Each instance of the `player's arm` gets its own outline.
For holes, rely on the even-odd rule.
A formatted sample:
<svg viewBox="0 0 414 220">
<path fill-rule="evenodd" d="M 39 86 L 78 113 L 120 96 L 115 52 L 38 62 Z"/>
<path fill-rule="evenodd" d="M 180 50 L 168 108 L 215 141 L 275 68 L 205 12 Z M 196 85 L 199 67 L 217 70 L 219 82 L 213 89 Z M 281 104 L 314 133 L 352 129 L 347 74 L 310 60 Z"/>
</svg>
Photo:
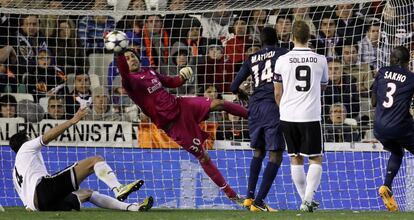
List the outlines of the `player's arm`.
<svg viewBox="0 0 414 220">
<path fill-rule="evenodd" d="M 129 67 L 126 59 L 123 53 L 121 53 L 117 55 L 117 66 L 120 74 L 123 79 L 127 79 L 129 77 L 127 77 L 129 73 Z"/>
<path fill-rule="evenodd" d="M 186 81 L 190 80 L 193 74 L 192 68 L 190 67 L 184 67 L 180 69 L 179 74 L 178 76 L 169 76 L 162 74 L 158 74 L 158 76 L 163 86 L 167 87 L 168 88 L 176 88 L 182 86 Z"/>
<path fill-rule="evenodd" d="M 281 82 L 277 82 L 275 83 L 274 84 L 274 92 L 275 100 L 277 105 L 280 106 L 281 96 L 282 98 L 283 92 L 283 84 Z"/>
<path fill-rule="evenodd" d="M 280 105 L 281 98 L 283 94 L 283 87 L 281 71 L 282 68 L 281 67 L 283 61 L 279 61 L 281 60 L 280 58 L 276 61 L 275 66 L 274 75 L 273 79 L 274 85 L 274 91 L 275 101 L 278 106 L 280 106 Z"/>
<path fill-rule="evenodd" d="M 321 91 L 325 91 L 325 90 L 327 86 L 329 81 L 328 66 L 326 58 L 324 59 L 323 60 L 323 71 L 321 79 Z"/>
<path fill-rule="evenodd" d="M 53 140 L 63 133 L 64 131 L 73 125 L 77 123 L 87 114 L 88 110 L 87 106 L 83 108 L 79 108 L 79 109 L 73 117 L 65 122 L 47 131 L 42 137 L 42 142 L 45 146 L 46 145 Z"/>
<path fill-rule="evenodd" d="M 239 89 L 240 85 L 247 79 L 250 74 L 249 62 L 246 60 L 238 72 L 235 78 L 230 87 L 231 92 L 234 94 L 238 94 L 242 92 L 243 91 Z"/>
</svg>

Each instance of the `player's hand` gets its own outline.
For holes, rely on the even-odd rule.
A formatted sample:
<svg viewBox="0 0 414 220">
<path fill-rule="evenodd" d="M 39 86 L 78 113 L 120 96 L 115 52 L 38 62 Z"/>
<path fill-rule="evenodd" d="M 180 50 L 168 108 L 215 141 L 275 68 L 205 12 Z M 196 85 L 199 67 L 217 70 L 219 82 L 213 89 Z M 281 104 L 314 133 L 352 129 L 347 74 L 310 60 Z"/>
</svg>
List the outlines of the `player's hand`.
<svg viewBox="0 0 414 220">
<path fill-rule="evenodd" d="M 188 67 L 185 67 L 181 69 L 180 69 L 179 73 L 182 80 L 186 81 L 190 79 L 191 79 L 191 78 L 193 74 L 192 68 L 187 66 Z"/>
<path fill-rule="evenodd" d="M 89 108 L 85 106 L 81 107 L 79 109 L 72 118 L 73 119 L 70 119 L 73 125 L 74 124 L 75 124 L 79 122 L 83 117 L 87 115 L 88 111 Z"/>
</svg>

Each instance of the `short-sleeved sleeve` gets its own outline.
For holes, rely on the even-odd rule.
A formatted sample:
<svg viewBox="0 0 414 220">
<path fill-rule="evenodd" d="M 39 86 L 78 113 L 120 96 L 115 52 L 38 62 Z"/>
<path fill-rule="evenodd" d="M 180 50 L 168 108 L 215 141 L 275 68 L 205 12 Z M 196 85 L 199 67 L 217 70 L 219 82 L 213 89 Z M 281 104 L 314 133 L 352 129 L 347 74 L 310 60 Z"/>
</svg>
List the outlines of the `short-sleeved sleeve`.
<svg viewBox="0 0 414 220">
<path fill-rule="evenodd" d="M 19 148 L 19 152 L 27 152 L 40 151 L 41 149 L 41 147 L 45 145 L 42 140 L 42 136 L 38 136 L 40 137 L 35 138 L 24 143 L 20 149 Z"/>
</svg>

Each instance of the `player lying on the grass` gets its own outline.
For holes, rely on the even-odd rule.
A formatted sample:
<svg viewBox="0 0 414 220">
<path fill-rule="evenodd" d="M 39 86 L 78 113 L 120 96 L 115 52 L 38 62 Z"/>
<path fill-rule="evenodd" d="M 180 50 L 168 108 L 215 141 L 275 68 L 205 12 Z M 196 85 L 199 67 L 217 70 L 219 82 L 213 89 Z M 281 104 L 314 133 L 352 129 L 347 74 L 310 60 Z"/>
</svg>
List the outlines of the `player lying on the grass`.
<svg viewBox="0 0 414 220">
<path fill-rule="evenodd" d="M 177 97 L 169 93 L 165 88 L 176 88 L 182 85 L 193 76 L 191 67 L 185 67 L 180 70 L 179 76 L 171 77 L 156 72 L 149 68 L 141 68 L 139 59 L 133 51 L 128 50 L 123 53 L 118 54 L 117 60 L 118 68 L 122 78 L 122 84 L 129 96 L 153 122 L 158 128 L 162 129 L 177 143 L 197 158 L 206 174 L 210 177 L 217 186 L 221 188 L 230 199 L 241 206 L 243 201 L 227 182 L 210 158 L 204 147 L 208 134 L 200 129 L 199 123 L 205 120 L 209 117 L 209 112 L 216 111 L 225 111 L 233 115 L 247 118 L 247 109 L 234 103 L 216 99 L 213 100 L 205 97 Z"/>
<path fill-rule="evenodd" d="M 262 44 L 262 49 L 249 57 L 243 64 L 231 86 L 232 93 L 238 94 L 240 91 L 239 86 L 248 76 L 252 75 L 254 82 L 254 90 L 249 102 L 249 132 L 251 140 L 250 143 L 251 147 L 255 149 L 254 155 L 250 164 L 250 172 L 248 182 L 247 195 L 244 201 L 244 206 L 251 211 L 257 212 L 261 211 L 265 211 L 269 212 L 276 211 L 267 205 L 263 201 L 266 197 L 274 181 L 281 163 L 285 145 L 280 127 L 279 114 L 279 110 L 274 98 L 273 74 L 268 74 L 268 72 L 274 73 L 273 68 L 278 57 L 288 52 L 286 49 L 276 47 L 277 41 L 277 36 L 275 28 L 265 27 L 261 32 L 260 36 Z M 267 151 L 269 151 L 269 160 L 264 171 L 261 185 L 256 198 L 255 191 L 263 160 Z M 255 59 L 258 57 L 265 57 L 265 59 Z"/>
<path fill-rule="evenodd" d="M 408 49 L 402 46 L 398 46 L 392 52 L 390 58 L 391 65 L 381 68 L 378 73 L 372 86 L 372 105 L 376 107 L 375 111 L 374 130 L 375 137 L 381 142 L 385 149 L 391 153 L 387 166 L 384 184 L 379 189 L 379 193 L 386 207 L 390 211 L 398 211 L 398 206 L 393 197 L 392 190 L 392 183 L 400 168 L 404 154 L 404 149 L 407 149 L 410 153 L 414 154 L 414 125 L 412 116 L 410 113 L 410 108 L 414 92 L 414 73 L 409 70 L 410 53 Z"/>
<path fill-rule="evenodd" d="M 99 207 L 111 209 L 133 211 L 146 211 L 152 207 L 153 201 L 152 197 L 147 198 L 141 204 L 133 203 L 125 203 L 118 200 L 123 200 L 132 192 L 137 190 L 144 184 L 143 180 L 139 180 L 127 185 L 122 185 L 118 180 L 110 166 L 104 160 L 101 156 L 93 156 L 77 162 L 51 176 L 47 170 L 41 152 L 42 146 L 44 146 L 59 136 L 67 129 L 81 120 L 87 113 L 87 108 L 85 107 L 79 109 L 73 118 L 49 130 L 45 134 L 31 140 L 28 137 L 25 133 L 21 132 L 14 135 L 10 138 L 10 146 L 14 152 L 16 152 L 15 164 L 13 172 L 13 182 L 16 190 L 27 210 L 36 211 L 69 211 L 73 209 L 80 210 L 80 203 L 88 201 Z M 79 185 L 83 180 L 94 172 L 98 178 L 111 188 L 117 198 L 117 200 L 113 198 L 89 189 L 79 189 Z"/>
</svg>

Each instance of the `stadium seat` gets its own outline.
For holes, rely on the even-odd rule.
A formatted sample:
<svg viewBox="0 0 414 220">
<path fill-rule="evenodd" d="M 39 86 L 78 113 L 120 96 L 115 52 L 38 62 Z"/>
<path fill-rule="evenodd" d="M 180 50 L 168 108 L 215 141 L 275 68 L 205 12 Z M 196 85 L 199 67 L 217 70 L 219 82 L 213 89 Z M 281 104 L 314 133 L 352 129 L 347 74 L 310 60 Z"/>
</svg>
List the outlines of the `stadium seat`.
<svg viewBox="0 0 414 220">
<path fill-rule="evenodd" d="M 107 81 L 108 69 L 109 65 L 113 60 L 113 55 L 111 54 L 101 54 L 93 53 L 88 56 L 90 66 L 89 71 L 89 75 L 94 74 L 96 74 L 100 80 L 102 86 L 103 85 L 107 85 Z"/>
<path fill-rule="evenodd" d="M 13 95 L 16 99 L 17 103 L 18 102 L 22 100 L 28 100 L 33 102 L 34 100 L 33 95 L 28 93 L 10 93 L 10 95 Z"/>
</svg>

